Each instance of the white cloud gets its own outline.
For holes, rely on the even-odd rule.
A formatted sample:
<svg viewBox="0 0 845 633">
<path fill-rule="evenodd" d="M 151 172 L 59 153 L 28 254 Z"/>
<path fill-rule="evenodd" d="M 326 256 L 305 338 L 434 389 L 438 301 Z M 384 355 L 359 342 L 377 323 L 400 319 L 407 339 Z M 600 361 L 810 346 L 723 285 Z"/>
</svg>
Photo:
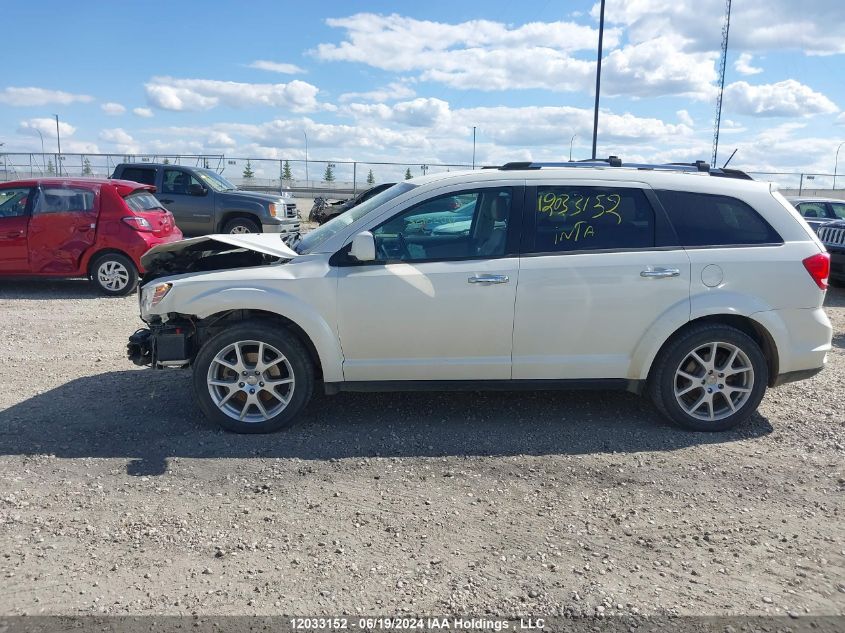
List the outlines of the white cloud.
<svg viewBox="0 0 845 633">
<path fill-rule="evenodd" d="M 32 118 L 25 121 L 21 121 L 19 125 L 18 132 L 26 134 L 36 134 L 36 130 L 41 132 L 44 136 L 48 137 L 57 138 L 56 120 L 52 118 Z M 71 136 L 75 133 L 77 128 L 61 120 L 59 123 L 59 130 L 63 138 Z"/>
<path fill-rule="evenodd" d="M 112 129 L 104 129 L 100 132 L 99 137 L 102 140 L 107 142 L 120 143 L 125 144 L 134 142 L 133 137 L 121 128 L 114 128 Z"/>
<path fill-rule="evenodd" d="M 303 68 L 293 64 L 264 60 L 257 60 L 250 63 L 248 67 L 256 69 L 285 74 L 301 74 L 306 72 Z"/>
<path fill-rule="evenodd" d="M 783 117 L 796 116 L 805 117 L 817 114 L 826 114 L 838 112 L 838 108 L 828 97 L 793 79 L 789 79 L 772 84 L 752 85 L 742 80 L 726 86 L 724 96 L 724 110 L 753 116 L 774 117 Z"/>
<path fill-rule="evenodd" d="M 841 112 L 836 118 L 835 123 L 838 125 L 845 125 L 845 112 Z"/>
<path fill-rule="evenodd" d="M 196 111 L 212 109 L 221 104 L 238 108 L 253 106 L 264 106 L 289 109 L 295 112 L 304 112 L 316 110 L 320 107 L 316 98 L 318 89 L 311 84 L 298 80 L 294 80 L 288 83 L 270 84 L 259 84 L 199 79 L 180 79 L 169 77 L 155 77 L 145 85 L 147 98 L 151 105 L 162 109 L 176 111 Z"/>
<path fill-rule="evenodd" d="M 146 107 L 137 107 L 133 109 L 133 114 L 139 117 L 144 118 L 150 118 L 154 116 L 153 112 L 150 108 Z"/>
<path fill-rule="evenodd" d="M 116 116 L 125 113 L 126 109 L 122 104 L 114 102 L 107 102 L 100 105 L 101 109 L 108 115 Z"/>
<path fill-rule="evenodd" d="M 694 122 L 691 116 L 687 110 L 681 109 L 676 112 L 679 121 L 683 124 L 691 128 L 694 126 Z"/>
<path fill-rule="evenodd" d="M 93 97 L 82 94 L 74 94 L 62 91 L 33 87 L 8 87 L 0 91 L 0 102 L 12 106 L 42 106 L 50 104 L 56 104 L 65 105 L 77 102 L 89 102 L 93 101 Z"/>
<path fill-rule="evenodd" d="M 415 97 L 416 93 L 407 83 L 399 82 L 392 82 L 386 86 L 371 91 L 363 92 L 351 92 L 340 95 L 340 102 L 348 102 L 358 100 L 380 102 Z"/>
<path fill-rule="evenodd" d="M 764 72 L 762 68 L 752 66 L 751 64 L 753 57 L 750 53 L 744 52 L 737 59 L 734 64 L 734 68 L 738 73 L 749 76 Z"/>
</svg>

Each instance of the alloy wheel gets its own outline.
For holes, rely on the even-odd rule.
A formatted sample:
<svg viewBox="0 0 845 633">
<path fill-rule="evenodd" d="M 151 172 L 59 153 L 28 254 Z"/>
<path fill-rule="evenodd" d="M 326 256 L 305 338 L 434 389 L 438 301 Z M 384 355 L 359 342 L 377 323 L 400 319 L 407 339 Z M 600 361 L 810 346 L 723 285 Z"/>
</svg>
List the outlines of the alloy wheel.
<svg viewBox="0 0 845 633">
<path fill-rule="evenodd" d="M 215 405 L 230 418 L 249 423 L 263 422 L 275 417 L 287 407 L 294 393 L 295 380 L 291 363 L 277 348 L 264 342 L 247 340 L 228 344 L 216 354 L 209 366 L 207 377 L 208 391 Z"/>
<path fill-rule="evenodd" d="M 687 415 L 705 421 L 716 421 L 724 419 L 739 411 L 748 400 L 754 386 L 754 370 L 748 355 L 740 348 L 733 344 L 725 342 L 710 342 L 697 347 L 686 355 L 676 370 L 673 382 L 676 401 Z"/>
</svg>

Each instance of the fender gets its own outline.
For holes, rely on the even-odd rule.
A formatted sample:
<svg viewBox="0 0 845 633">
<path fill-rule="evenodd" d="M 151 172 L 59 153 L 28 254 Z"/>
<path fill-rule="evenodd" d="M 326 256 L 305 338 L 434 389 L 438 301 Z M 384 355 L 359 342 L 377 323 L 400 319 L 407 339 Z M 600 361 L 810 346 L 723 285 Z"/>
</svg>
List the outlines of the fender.
<svg viewBox="0 0 845 633">
<path fill-rule="evenodd" d="M 343 380 L 342 369 L 343 355 L 334 329 L 319 311 L 294 295 L 269 286 L 256 285 L 254 279 L 249 287 L 211 288 L 181 302 L 179 308 L 182 313 L 195 315 L 200 318 L 206 318 L 214 314 L 229 310 L 259 310 L 279 315 L 293 322 L 303 330 L 310 339 L 316 349 L 326 382 L 339 382 Z M 334 315 L 334 299 L 326 304 L 331 307 L 330 314 Z"/>
<path fill-rule="evenodd" d="M 629 379 L 646 380 L 652 364 L 663 344 L 679 329 L 690 322 L 707 316 L 724 315 L 733 315 L 751 318 L 769 332 L 768 326 L 751 316 L 756 313 L 771 311 L 772 307 L 757 297 L 730 291 L 718 290 L 692 295 L 688 306 L 685 301 L 676 305 L 657 317 L 654 323 L 640 340 L 634 352 L 628 375 Z M 777 347 L 778 339 L 774 338 Z"/>
</svg>

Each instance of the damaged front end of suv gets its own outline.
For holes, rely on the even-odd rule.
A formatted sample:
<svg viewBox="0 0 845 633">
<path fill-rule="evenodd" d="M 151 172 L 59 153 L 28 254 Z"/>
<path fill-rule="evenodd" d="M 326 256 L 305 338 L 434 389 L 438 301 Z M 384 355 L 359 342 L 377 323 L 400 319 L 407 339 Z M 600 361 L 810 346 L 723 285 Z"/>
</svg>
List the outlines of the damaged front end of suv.
<svg viewBox="0 0 845 633">
<path fill-rule="evenodd" d="M 228 311 L 211 320 L 201 320 L 195 315 L 178 312 L 162 312 L 158 309 L 181 281 L 189 279 L 192 283 L 202 283 L 205 275 L 221 271 L 232 271 L 283 264 L 298 255 L 276 235 L 246 234 L 242 235 L 211 235 L 181 241 L 152 249 L 142 257 L 142 262 L 146 271 L 139 294 L 141 319 L 149 326 L 138 330 L 130 336 L 127 347 L 127 356 L 134 364 L 159 369 L 167 367 L 187 367 L 208 333 L 214 329 L 216 323 L 243 317 Z"/>
</svg>

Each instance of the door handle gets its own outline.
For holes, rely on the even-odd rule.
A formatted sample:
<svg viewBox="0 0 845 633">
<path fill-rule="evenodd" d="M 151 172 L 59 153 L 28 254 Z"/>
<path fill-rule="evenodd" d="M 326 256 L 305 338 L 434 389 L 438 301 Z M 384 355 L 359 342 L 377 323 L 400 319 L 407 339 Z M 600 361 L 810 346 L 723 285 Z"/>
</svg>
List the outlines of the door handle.
<svg viewBox="0 0 845 633">
<path fill-rule="evenodd" d="M 159 203 L 160 202 L 164 204 L 169 204 L 173 202 L 173 199 L 159 199 Z"/>
<path fill-rule="evenodd" d="M 676 277 L 680 276 L 680 270 L 676 268 L 648 267 L 648 268 L 640 272 L 640 276 L 646 278 L 663 278 Z"/>
<path fill-rule="evenodd" d="M 487 285 L 508 283 L 510 278 L 506 275 L 490 274 L 478 274 L 468 278 L 468 283 L 473 284 L 478 284 Z"/>
<path fill-rule="evenodd" d="M 23 236 L 24 232 L 21 230 L 16 230 L 18 231 L 13 231 L 9 232 L 4 235 L 5 238 L 12 239 Z"/>
</svg>

